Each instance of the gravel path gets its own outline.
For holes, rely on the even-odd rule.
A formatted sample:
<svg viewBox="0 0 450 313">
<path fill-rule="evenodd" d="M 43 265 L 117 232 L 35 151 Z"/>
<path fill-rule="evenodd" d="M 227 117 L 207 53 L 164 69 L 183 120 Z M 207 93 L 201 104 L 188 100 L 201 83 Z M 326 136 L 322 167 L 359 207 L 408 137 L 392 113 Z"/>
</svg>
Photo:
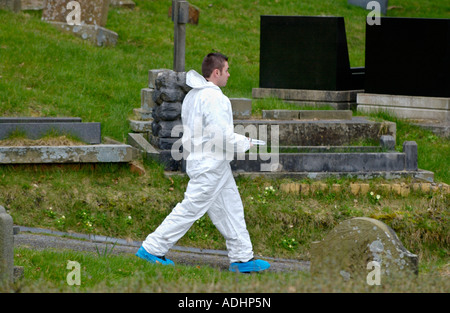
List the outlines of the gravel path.
<svg viewBox="0 0 450 313">
<path fill-rule="evenodd" d="M 107 249 L 108 253 L 117 254 L 135 254 L 142 242 L 130 241 L 109 237 L 60 232 L 44 229 L 24 227 L 20 227 L 20 233 L 14 236 L 14 242 L 15 246 L 38 250 L 47 249 L 83 251 L 95 253 L 102 253 Z M 202 249 L 188 247 L 174 246 L 166 256 L 171 259 L 177 264 L 190 265 L 190 266 L 201 265 L 206 265 L 224 270 L 228 270 L 229 263 L 227 255 L 227 251 Z M 280 272 L 297 271 L 309 271 L 309 262 L 289 259 L 272 258 L 260 256 L 255 257 L 264 259 L 271 263 L 270 271 Z"/>
</svg>

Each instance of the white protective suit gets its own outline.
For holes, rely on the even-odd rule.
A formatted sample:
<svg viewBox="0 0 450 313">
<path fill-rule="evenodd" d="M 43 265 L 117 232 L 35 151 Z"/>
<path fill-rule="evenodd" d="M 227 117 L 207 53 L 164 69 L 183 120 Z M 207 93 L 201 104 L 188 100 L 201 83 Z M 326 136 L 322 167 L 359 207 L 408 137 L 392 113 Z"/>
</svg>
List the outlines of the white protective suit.
<svg viewBox="0 0 450 313">
<path fill-rule="evenodd" d="M 214 224 L 225 238 L 230 262 L 246 262 L 253 257 L 252 246 L 245 222 L 243 205 L 230 167 L 230 162 L 235 152 L 243 153 L 251 147 L 248 138 L 234 132 L 233 118 L 230 100 L 222 92 L 220 88 L 206 79 L 195 71 L 191 70 L 186 74 L 186 83 L 193 88 L 185 97 L 182 107 L 183 139 L 183 148 L 191 151 L 186 161 L 186 171 L 190 179 L 185 194 L 184 200 L 176 205 L 172 211 L 158 228 L 146 238 L 142 245 L 149 253 L 158 256 L 164 256 L 168 251 L 189 229 L 195 221 L 207 213 Z"/>
</svg>

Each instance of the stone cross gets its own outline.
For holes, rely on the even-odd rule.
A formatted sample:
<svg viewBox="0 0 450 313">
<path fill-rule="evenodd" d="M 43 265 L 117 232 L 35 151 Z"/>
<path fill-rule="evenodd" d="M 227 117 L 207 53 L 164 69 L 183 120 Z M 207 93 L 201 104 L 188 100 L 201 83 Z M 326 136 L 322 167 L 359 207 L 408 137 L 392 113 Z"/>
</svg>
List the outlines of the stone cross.
<svg viewBox="0 0 450 313">
<path fill-rule="evenodd" d="M 185 53 L 186 31 L 186 25 L 189 19 L 189 2 L 182 0 L 172 0 L 172 19 L 174 23 L 174 63 L 173 67 L 175 72 L 184 72 L 185 68 Z"/>
</svg>

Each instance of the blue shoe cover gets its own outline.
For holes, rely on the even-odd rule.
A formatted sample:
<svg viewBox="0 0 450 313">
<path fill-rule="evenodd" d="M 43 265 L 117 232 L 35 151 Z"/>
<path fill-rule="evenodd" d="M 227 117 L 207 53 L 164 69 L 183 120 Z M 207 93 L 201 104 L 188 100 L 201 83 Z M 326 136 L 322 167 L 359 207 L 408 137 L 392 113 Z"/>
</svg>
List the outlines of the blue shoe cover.
<svg viewBox="0 0 450 313">
<path fill-rule="evenodd" d="M 139 250 L 137 251 L 136 256 L 149 262 L 153 264 L 172 265 L 173 267 L 174 263 L 172 260 L 168 259 L 167 260 L 164 256 L 162 257 L 155 256 L 149 253 L 141 246 Z"/>
<path fill-rule="evenodd" d="M 231 263 L 229 270 L 233 272 L 239 272 L 243 273 L 258 272 L 268 269 L 270 267 L 270 263 L 266 261 L 257 259 L 251 259 L 250 261 L 246 262 L 241 262 Z"/>
</svg>

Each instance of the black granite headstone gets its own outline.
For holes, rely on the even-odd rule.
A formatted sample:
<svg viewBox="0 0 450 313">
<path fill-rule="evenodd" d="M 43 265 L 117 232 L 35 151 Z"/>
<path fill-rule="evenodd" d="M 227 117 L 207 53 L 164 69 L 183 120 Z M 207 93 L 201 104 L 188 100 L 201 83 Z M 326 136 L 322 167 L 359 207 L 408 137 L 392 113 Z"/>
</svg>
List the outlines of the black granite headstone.
<svg viewBox="0 0 450 313">
<path fill-rule="evenodd" d="M 350 67 L 344 21 L 343 17 L 293 16 L 261 16 L 260 53 L 260 88 L 267 88 L 325 90 L 344 90 L 359 89 L 363 87 L 362 79 L 363 75 L 352 78 Z M 351 83 L 355 80 L 356 84 Z"/>
<path fill-rule="evenodd" d="M 379 25 L 366 25 L 365 88 L 365 93 L 372 93 L 398 95 L 440 97 L 450 97 L 450 19 L 406 18 L 399 18 L 381 17 Z"/>
</svg>

